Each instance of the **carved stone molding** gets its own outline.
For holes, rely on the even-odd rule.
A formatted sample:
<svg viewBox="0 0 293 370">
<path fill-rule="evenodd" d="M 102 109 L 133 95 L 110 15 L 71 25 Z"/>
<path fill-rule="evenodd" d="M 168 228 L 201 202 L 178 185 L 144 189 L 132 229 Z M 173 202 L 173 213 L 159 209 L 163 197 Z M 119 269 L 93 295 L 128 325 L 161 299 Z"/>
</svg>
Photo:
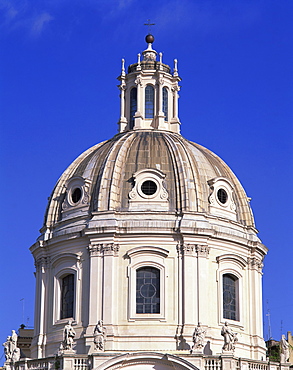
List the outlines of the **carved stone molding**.
<svg viewBox="0 0 293 370">
<path fill-rule="evenodd" d="M 172 91 L 177 92 L 181 91 L 180 90 L 180 87 L 177 82 L 172 88 Z"/>
<path fill-rule="evenodd" d="M 120 85 L 118 85 L 119 90 L 124 91 L 126 90 L 126 84 L 123 80 Z"/>
<path fill-rule="evenodd" d="M 254 257 L 249 257 L 247 258 L 248 268 L 251 269 L 259 271 L 257 272 L 262 272 L 263 267 L 263 263 L 262 263 L 261 259 Z"/>
<path fill-rule="evenodd" d="M 64 212 L 70 209 L 75 208 L 82 207 L 89 204 L 89 193 L 90 181 L 79 176 L 74 176 L 76 177 L 71 178 L 66 185 L 66 189 L 67 189 L 65 198 L 62 205 L 62 211 Z M 81 196 L 80 198 L 76 203 L 72 201 L 72 194 L 77 187 L 81 190 Z"/>
<path fill-rule="evenodd" d="M 177 247 L 177 251 L 183 255 L 191 255 L 199 257 L 205 257 L 207 258 L 209 254 L 210 247 L 206 245 L 196 244 L 178 244 Z"/>
<path fill-rule="evenodd" d="M 109 255 L 118 256 L 119 249 L 119 245 L 114 243 L 102 243 L 100 244 L 90 244 L 88 247 L 88 249 L 90 256 L 98 256 Z"/>
<path fill-rule="evenodd" d="M 177 250 L 179 254 L 184 255 L 195 255 L 195 245 L 191 244 L 178 244 L 177 246 Z"/>
<path fill-rule="evenodd" d="M 164 179 L 166 175 L 158 169 L 151 168 L 147 168 L 138 171 L 133 174 L 133 187 L 129 194 L 129 209 L 132 210 L 136 209 L 141 210 L 168 210 L 169 208 L 168 193 L 165 187 L 165 183 Z M 155 184 L 156 188 L 155 192 L 151 194 L 147 194 L 142 190 L 142 186 L 146 181 L 150 181 Z"/>
<path fill-rule="evenodd" d="M 136 80 L 135 78 L 135 83 L 136 85 L 140 85 L 141 86 L 142 85 L 142 81 L 140 76 L 137 76 Z"/>
<path fill-rule="evenodd" d="M 210 248 L 208 245 L 202 244 L 203 245 L 199 244 L 197 246 L 197 253 L 198 257 L 203 257 L 207 258 L 209 254 Z"/>
</svg>

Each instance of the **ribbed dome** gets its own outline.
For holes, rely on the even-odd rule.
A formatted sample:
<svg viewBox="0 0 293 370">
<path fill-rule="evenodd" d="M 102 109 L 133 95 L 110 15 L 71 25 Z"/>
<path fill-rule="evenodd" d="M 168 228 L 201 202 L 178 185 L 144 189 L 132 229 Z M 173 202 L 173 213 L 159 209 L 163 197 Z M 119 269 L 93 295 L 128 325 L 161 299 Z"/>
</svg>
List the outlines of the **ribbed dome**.
<svg viewBox="0 0 293 370">
<path fill-rule="evenodd" d="M 164 176 L 163 185 L 167 193 L 167 207 L 164 211 L 173 212 L 187 212 L 207 214 L 211 214 L 211 179 L 224 179 L 231 185 L 235 216 L 235 221 L 247 226 L 254 226 L 253 218 L 246 194 L 240 183 L 229 167 L 216 155 L 209 150 L 184 138 L 179 134 L 158 130 L 137 130 L 117 134 L 111 139 L 91 147 L 76 159 L 66 170 L 58 181 L 50 198 L 45 218 L 45 228 L 51 228 L 56 223 L 66 219 L 68 223 L 71 218 L 81 217 L 90 219 L 93 212 L 114 211 L 131 212 L 130 201 L 130 193 L 134 186 L 134 174 L 142 170 L 153 170 L 158 171 Z M 83 190 L 83 199 L 79 200 L 81 195 L 77 193 L 77 201 L 70 204 L 66 200 L 71 185 L 72 191 L 76 182 Z"/>
</svg>

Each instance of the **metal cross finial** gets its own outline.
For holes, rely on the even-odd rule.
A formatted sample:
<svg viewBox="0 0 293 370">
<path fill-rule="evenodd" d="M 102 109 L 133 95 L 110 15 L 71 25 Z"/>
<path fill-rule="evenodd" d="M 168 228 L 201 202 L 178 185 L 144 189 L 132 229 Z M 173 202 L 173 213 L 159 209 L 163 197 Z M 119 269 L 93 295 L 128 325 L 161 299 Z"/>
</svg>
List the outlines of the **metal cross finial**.
<svg viewBox="0 0 293 370">
<path fill-rule="evenodd" d="M 143 24 L 147 26 L 148 26 L 148 32 L 150 35 L 151 27 L 152 26 L 156 25 L 154 24 L 156 23 L 150 23 L 150 19 L 148 19 L 148 23 Z"/>
</svg>

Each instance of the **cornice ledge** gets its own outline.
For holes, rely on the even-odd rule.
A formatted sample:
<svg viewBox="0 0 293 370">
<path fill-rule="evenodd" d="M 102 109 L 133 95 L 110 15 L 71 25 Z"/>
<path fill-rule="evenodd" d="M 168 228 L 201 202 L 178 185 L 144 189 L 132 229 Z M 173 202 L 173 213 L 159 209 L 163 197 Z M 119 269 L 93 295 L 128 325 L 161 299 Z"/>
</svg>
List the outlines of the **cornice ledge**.
<svg viewBox="0 0 293 370">
<path fill-rule="evenodd" d="M 259 253 L 262 257 L 262 258 L 267 254 L 268 250 L 268 249 L 264 244 L 259 241 L 249 241 L 248 244 L 249 247 L 252 248 L 252 253 Z"/>
</svg>

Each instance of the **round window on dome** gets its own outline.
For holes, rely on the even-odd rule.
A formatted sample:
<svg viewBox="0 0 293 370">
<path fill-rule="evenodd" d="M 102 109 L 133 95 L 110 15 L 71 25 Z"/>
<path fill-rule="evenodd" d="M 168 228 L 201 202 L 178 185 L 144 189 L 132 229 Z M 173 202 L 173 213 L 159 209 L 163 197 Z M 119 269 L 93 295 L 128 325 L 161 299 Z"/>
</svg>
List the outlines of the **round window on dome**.
<svg viewBox="0 0 293 370">
<path fill-rule="evenodd" d="M 144 181 L 141 186 L 141 190 L 143 193 L 144 194 L 150 196 L 155 194 L 157 190 L 157 185 L 154 181 L 148 180 L 146 181 Z"/>
<path fill-rule="evenodd" d="M 72 191 L 71 198 L 72 202 L 75 204 L 79 202 L 82 196 L 82 192 L 81 188 L 78 187 L 76 188 Z"/>
<path fill-rule="evenodd" d="M 223 204 L 225 204 L 226 203 L 228 199 L 228 195 L 226 191 L 225 190 L 221 188 L 221 190 L 220 188 L 217 192 L 217 197 L 219 201 Z"/>
</svg>

